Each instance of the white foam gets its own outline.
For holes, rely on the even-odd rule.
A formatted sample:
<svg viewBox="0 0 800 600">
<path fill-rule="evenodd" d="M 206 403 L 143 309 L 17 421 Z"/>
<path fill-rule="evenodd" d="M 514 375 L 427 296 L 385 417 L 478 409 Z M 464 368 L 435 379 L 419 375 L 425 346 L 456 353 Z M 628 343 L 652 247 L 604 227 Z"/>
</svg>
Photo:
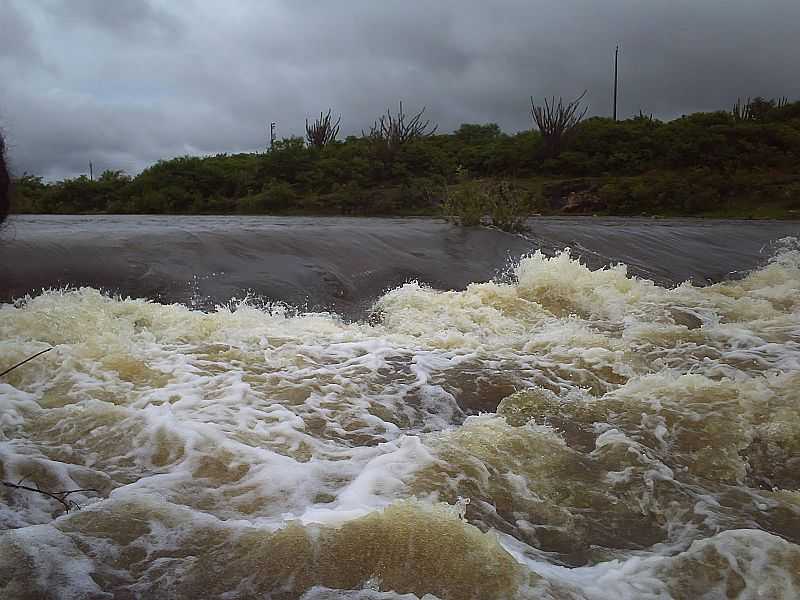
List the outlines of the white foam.
<svg viewBox="0 0 800 600">
<path fill-rule="evenodd" d="M 19 306 L 0 306 L 0 358 L 7 363 L 49 343 L 57 349 L 0 382 L 0 462 L 4 477 L 27 476 L 66 489 L 90 480 L 102 488 L 103 501 L 90 494 L 75 497 L 87 511 L 106 510 L 123 520 L 132 503 L 146 511 L 175 513 L 175 528 L 151 525 L 147 548 L 178 548 L 198 524 L 271 531 L 293 524 L 339 526 L 415 494 L 416 477 L 447 469 L 436 441 L 509 431 L 508 422 L 492 415 L 465 417 L 464 396 L 472 389 L 481 410 L 492 410 L 491 397 L 527 387 L 549 390 L 545 405 L 575 403 L 590 413 L 598 402 L 609 408 L 578 434 L 593 437 L 588 449 L 567 448 L 566 433 L 529 424 L 552 447 L 585 461 L 598 461 L 621 449 L 626 459 L 597 479 L 634 497 L 643 514 L 658 513 L 669 536 L 662 543 L 634 552 L 611 548 L 620 558 L 581 568 L 557 566 L 555 555 L 506 536 L 503 545 L 532 572 L 580 598 L 659 598 L 668 596 L 670 582 L 681 578 L 680 557 L 693 560 L 712 547 L 747 581 L 747 593 L 755 598 L 767 572 L 780 579 L 782 571 L 763 556 L 792 554 L 796 546 L 758 530 L 713 533 L 788 510 L 789 500 L 745 487 L 749 464 L 742 462 L 729 486 L 748 500 L 734 509 L 719 489 L 695 479 L 675 456 L 681 428 L 673 424 L 741 416 L 741 435 L 725 447 L 737 461 L 742 444 L 762 439 L 777 470 L 791 448 L 800 358 L 800 253 L 792 244 L 768 265 L 741 280 L 700 288 L 685 284 L 669 290 L 627 275 L 624 266 L 592 271 L 564 252 L 550 258 L 537 254 L 519 262 L 513 282 L 472 284 L 462 292 L 439 292 L 412 282 L 388 293 L 375 306 L 384 318 L 379 324 L 348 323 L 328 314 L 294 314 L 275 305 L 262 310 L 244 303 L 209 313 L 141 301 L 113 299 L 91 289 L 45 293 Z M 98 592 L 87 574 L 104 562 L 100 555 L 88 559 L 48 524 L 61 509 L 45 497 L 1 490 L 0 522 L 16 531 L 0 534 L 0 540 L 30 539 L 31 547 L 44 548 L 45 540 L 68 557 L 62 572 L 33 561 L 30 575 L 63 582 L 77 597 Z M 447 473 L 443 487 L 421 497 L 426 502 L 458 497 L 460 486 L 478 479 L 482 490 L 500 484 L 504 494 L 565 514 L 520 471 L 524 459 L 547 461 L 548 456 L 526 457 L 523 445 L 514 460 L 491 471 L 472 455 L 463 460 L 475 473 Z M 478 498 L 460 508 L 468 521 L 477 509 L 501 521 L 501 498 Z M 514 513 L 502 526 L 535 536 L 536 515 Z M 673 511 L 657 497 L 662 484 L 683 494 Z M 82 540 L 90 538 L 90 526 L 71 513 L 57 522 L 75 525 Z M 372 598 L 372 591 L 335 592 L 318 588 L 314 594 L 352 594 L 335 597 Z M 110 540 L 90 541 L 110 556 L 121 550 Z M 459 447 L 477 453 L 486 440 L 470 438 Z M 774 592 L 790 599 L 793 582 Z"/>
</svg>

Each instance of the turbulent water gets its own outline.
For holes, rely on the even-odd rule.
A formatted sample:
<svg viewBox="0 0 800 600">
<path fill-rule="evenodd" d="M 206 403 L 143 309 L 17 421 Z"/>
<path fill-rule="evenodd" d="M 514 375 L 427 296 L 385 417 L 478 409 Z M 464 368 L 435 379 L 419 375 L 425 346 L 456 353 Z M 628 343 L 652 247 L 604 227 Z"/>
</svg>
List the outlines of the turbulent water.
<svg viewBox="0 0 800 600">
<path fill-rule="evenodd" d="M 710 241 L 694 269 L 739 273 L 712 285 L 667 285 L 665 271 L 681 266 L 648 263 L 646 247 L 637 266 L 599 266 L 597 250 L 535 252 L 543 241 L 493 234 L 492 259 L 502 268 L 508 240 L 513 266 L 496 279 L 445 292 L 417 282 L 393 282 L 358 320 L 244 299 L 210 310 L 115 296 L 90 287 L 47 291 L 0 307 L 0 368 L 50 346 L 55 349 L 0 379 L 0 479 L 52 491 L 92 488 L 68 497 L 82 508 L 70 511 L 43 494 L 0 486 L 0 598 L 73 598 L 536 599 L 800 598 L 800 243 L 791 237 L 774 244 L 758 265 L 725 262 Z M 445 235 L 424 254 L 449 243 Z M 694 248 L 675 246 L 676 255 Z"/>
</svg>

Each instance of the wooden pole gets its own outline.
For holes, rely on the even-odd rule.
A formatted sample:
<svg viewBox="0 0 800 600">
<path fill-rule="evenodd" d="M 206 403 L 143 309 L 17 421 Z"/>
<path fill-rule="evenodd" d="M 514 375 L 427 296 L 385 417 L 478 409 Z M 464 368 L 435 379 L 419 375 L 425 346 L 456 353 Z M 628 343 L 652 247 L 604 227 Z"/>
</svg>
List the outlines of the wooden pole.
<svg viewBox="0 0 800 600">
<path fill-rule="evenodd" d="M 614 81 L 614 89 L 613 112 L 613 119 L 616 123 L 617 119 L 617 109 L 618 87 L 618 65 L 619 45 L 617 45 L 615 50 Z"/>
</svg>

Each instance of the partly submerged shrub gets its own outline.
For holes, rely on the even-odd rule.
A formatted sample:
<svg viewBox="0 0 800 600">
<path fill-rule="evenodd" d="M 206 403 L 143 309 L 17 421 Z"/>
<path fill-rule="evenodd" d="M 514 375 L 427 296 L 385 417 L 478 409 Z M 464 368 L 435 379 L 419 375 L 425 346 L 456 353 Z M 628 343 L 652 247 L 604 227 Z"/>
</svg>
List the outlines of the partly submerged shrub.
<svg viewBox="0 0 800 600">
<path fill-rule="evenodd" d="M 443 213 L 450 221 L 463 226 L 475 226 L 487 223 L 505 231 L 521 231 L 525 229 L 525 222 L 529 213 L 528 198 L 506 181 L 487 182 L 462 178 L 461 183 L 453 189 L 445 188 L 445 200 L 442 206 Z"/>
</svg>

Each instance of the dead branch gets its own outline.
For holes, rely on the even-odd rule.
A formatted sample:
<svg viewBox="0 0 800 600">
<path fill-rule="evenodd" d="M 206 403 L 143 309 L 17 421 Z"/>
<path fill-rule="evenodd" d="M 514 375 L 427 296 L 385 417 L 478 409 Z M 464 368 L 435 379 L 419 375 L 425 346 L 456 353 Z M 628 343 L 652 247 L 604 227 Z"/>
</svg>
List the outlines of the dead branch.
<svg viewBox="0 0 800 600">
<path fill-rule="evenodd" d="M 335 141 L 339 131 L 341 116 L 333 123 L 331 116 L 332 110 L 330 108 L 326 114 L 320 113 L 320 117 L 310 125 L 306 118 L 306 138 L 310 147 L 321 148 Z"/>
<path fill-rule="evenodd" d="M 16 483 L 5 481 L 0 481 L 0 484 L 9 488 L 22 490 L 40 494 L 53 499 L 57 501 L 64 506 L 65 512 L 68 512 L 73 509 L 80 509 L 80 505 L 75 502 L 68 499 L 69 495 L 82 492 L 90 492 L 99 493 L 98 490 L 89 488 L 69 490 L 54 492 L 43 490 L 38 487 L 33 487 L 22 485 L 24 479 Z"/>
<path fill-rule="evenodd" d="M 532 96 L 531 98 L 531 115 L 543 138 L 548 156 L 555 157 L 560 153 L 565 139 L 580 122 L 588 110 L 588 105 L 581 110 L 581 103 L 587 92 L 585 90 L 579 97 L 566 104 L 560 96 L 557 103 L 554 95 L 550 100 L 544 98 L 544 105 L 536 105 Z"/>
<path fill-rule="evenodd" d="M 9 368 L 1 373 L 0 374 L 0 378 L 6 375 L 17 368 L 23 365 L 37 357 L 53 349 L 54 348 L 48 348 L 41 351 L 31 356 Z"/>
<path fill-rule="evenodd" d="M 67 513 L 73 509 L 80 509 L 80 505 L 68 498 L 72 494 L 83 492 L 90 492 L 99 493 L 97 489 L 90 488 L 56 491 L 53 492 L 41 489 L 38 484 L 34 487 L 23 485 L 24 478 L 16 483 L 0 480 L 0 484 L 6 487 L 40 494 L 55 500 L 61 504 Z M 41 355 L 54 349 L 51 347 L 43 350 L 31 356 L 0 373 L 0 377 L 7 375 L 8 373 Z"/>
</svg>

